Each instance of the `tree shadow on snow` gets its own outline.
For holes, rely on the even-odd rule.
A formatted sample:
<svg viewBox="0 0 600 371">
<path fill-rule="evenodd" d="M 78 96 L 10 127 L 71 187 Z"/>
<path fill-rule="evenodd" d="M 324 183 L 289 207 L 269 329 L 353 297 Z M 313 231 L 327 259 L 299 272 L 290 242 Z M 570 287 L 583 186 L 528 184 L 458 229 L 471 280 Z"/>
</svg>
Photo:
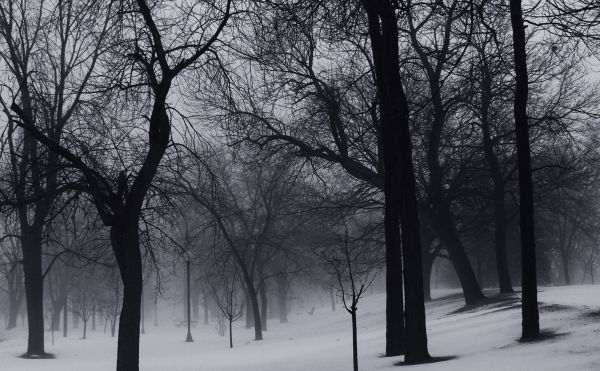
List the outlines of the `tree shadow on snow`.
<svg viewBox="0 0 600 371">
<path fill-rule="evenodd" d="M 478 300 L 474 303 L 466 304 L 464 306 L 449 313 L 449 315 L 471 312 L 486 307 L 489 309 L 498 308 L 497 311 L 507 310 L 516 308 L 520 306 L 520 297 L 515 293 L 510 294 L 501 294 L 493 296 L 489 296 Z"/>
<path fill-rule="evenodd" d="M 536 343 L 551 340 L 560 338 L 565 337 L 569 334 L 568 333 L 560 332 L 556 332 L 552 330 L 542 330 L 538 336 L 533 338 L 521 338 L 517 341 L 520 343 Z"/>
<path fill-rule="evenodd" d="M 399 366 L 407 366 L 423 364 L 435 363 L 447 361 L 457 359 L 457 357 L 455 356 L 439 356 L 435 357 L 431 357 L 427 360 L 422 362 L 407 362 L 401 361 L 394 364 L 394 365 Z"/>
<path fill-rule="evenodd" d="M 54 359 L 56 358 L 54 354 L 50 353 L 45 353 L 40 355 L 34 354 L 29 354 L 25 353 L 17 357 L 27 359 Z"/>
</svg>

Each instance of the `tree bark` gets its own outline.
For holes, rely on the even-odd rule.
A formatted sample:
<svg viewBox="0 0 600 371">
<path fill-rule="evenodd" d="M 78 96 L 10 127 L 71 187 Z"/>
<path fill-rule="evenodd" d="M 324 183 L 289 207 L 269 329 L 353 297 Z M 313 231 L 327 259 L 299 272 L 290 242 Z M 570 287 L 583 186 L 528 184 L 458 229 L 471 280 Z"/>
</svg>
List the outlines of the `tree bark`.
<svg viewBox="0 0 600 371">
<path fill-rule="evenodd" d="M 140 315 L 142 288 L 142 264 L 139 243 L 138 221 L 137 216 L 131 216 L 128 220 L 124 220 L 111 228 L 110 236 L 113 249 L 118 263 L 123 284 L 123 297 L 122 306 L 119 322 L 117 359 L 117 371 L 139 371 L 139 346 L 141 313 Z"/>
<path fill-rule="evenodd" d="M 528 78 L 526 48 L 525 29 L 523 20 L 521 0 L 510 0 L 510 11 L 513 36 L 514 66 L 516 83 L 514 101 L 514 109 L 517 149 L 519 180 L 520 224 L 522 266 L 522 339 L 529 339 L 538 337 L 540 333 L 537 294 L 536 259 L 534 225 L 534 213 L 533 190 L 530 154 L 529 133 L 527 114 L 528 88 Z"/>
<path fill-rule="evenodd" d="M 22 231 L 21 240 L 23 252 L 23 262 L 25 290 L 27 305 L 28 331 L 28 344 L 26 356 L 41 356 L 45 354 L 44 343 L 44 325 L 43 302 L 43 290 L 42 261 L 41 257 L 42 249 L 41 243 L 42 239 L 41 232 L 41 228 L 28 228 Z"/>
</svg>

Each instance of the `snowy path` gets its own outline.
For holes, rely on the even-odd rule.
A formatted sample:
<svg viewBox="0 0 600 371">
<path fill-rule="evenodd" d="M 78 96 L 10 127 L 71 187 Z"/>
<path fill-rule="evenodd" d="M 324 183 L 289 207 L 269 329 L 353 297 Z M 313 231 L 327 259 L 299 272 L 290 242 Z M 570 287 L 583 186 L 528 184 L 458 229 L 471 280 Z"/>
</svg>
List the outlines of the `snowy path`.
<svg viewBox="0 0 600 371">
<path fill-rule="evenodd" d="M 508 298 L 477 308 L 461 311 L 462 298 L 448 298 L 435 300 L 428 305 L 428 327 L 430 351 L 433 356 L 455 356 L 452 360 L 424 365 L 399 368 L 405 370 L 450 370 L 463 371 L 522 370 L 527 371 L 544 370 L 600 370 L 600 286 L 544 287 L 540 293 L 542 328 L 557 333 L 555 337 L 537 343 L 521 344 L 517 342 L 520 329 L 520 310 L 517 299 Z M 288 324 L 271 321 L 263 342 L 252 342 L 253 331 L 242 328 L 241 322 L 234 331 L 234 349 L 229 349 L 226 338 L 220 338 L 212 326 L 199 326 L 193 330 L 195 343 L 184 343 L 185 332 L 184 328 L 148 326 L 141 344 L 141 369 L 145 371 L 339 371 L 351 370 L 351 344 L 349 316 L 340 310 L 334 313 L 324 308 L 317 308 L 314 315 L 292 315 Z M 88 340 L 72 338 L 64 339 L 57 334 L 54 347 L 50 343 L 50 333 L 47 333 L 47 351 L 54 353 L 57 359 L 43 360 L 26 360 L 16 357 L 25 350 L 26 341 L 22 328 L 8 332 L 0 332 L 0 370 L 55 371 L 103 371 L 115 369 L 116 340 L 100 332 L 90 332 Z M 381 358 L 384 347 L 384 295 L 367 296 L 359 307 L 359 362 L 361 370 L 399 370 L 394 364 L 403 358 Z"/>
</svg>

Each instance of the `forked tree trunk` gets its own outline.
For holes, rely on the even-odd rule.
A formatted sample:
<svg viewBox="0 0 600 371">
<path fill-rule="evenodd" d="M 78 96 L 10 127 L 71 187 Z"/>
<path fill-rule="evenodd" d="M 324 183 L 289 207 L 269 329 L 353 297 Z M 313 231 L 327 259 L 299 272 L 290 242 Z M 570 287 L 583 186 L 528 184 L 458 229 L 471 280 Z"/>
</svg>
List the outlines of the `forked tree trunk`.
<svg viewBox="0 0 600 371">
<path fill-rule="evenodd" d="M 522 339 L 530 339 L 538 337 L 540 333 L 537 294 L 536 259 L 534 225 L 534 210 L 533 189 L 530 154 L 529 131 L 527 113 L 528 89 L 528 80 L 525 29 L 523 20 L 521 0 L 510 0 L 510 11 L 513 36 L 514 65 L 516 89 L 514 99 L 514 109 L 517 149 L 519 180 L 520 224 L 522 269 Z"/>
<path fill-rule="evenodd" d="M 381 123 L 381 132 L 385 173 L 384 183 L 385 205 L 384 225 L 386 241 L 387 279 L 387 343 L 392 342 L 396 347 L 386 350 L 400 351 L 405 349 L 405 361 L 410 363 L 425 361 L 429 358 L 426 333 L 421 252 L 414 172 L 412 161 L 412 147 L 409 130 L 408 102 L 404 94 L 400 73 L 398 42 L 398 23 L 394 1 L 376 1 L 361 0 L 368 17 L 370 38 L 380 103 Z M 404 277 L 406 292 L 406 333 L 402 322 L 402 277 Z M 401 223 L 402 235 L 400 236 L 399 223 Z M 408 263 L 403 266 L 402 261 Z"/>
</svg>

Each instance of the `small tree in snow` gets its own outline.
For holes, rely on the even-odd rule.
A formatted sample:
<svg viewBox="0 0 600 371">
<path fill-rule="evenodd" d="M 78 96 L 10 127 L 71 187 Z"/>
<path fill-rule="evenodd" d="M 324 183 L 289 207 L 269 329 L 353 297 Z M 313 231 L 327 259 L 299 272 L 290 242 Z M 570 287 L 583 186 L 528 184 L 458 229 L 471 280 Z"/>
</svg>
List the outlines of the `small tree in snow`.
<svg viewBox="0 0 600 371">
<path fill-rule="evenodd" d="M 327 265 L 329 273 L 336 279 L 339 292 L 344 307 L 351 316 L 352 324 L 353 354 L 353 367 L 354 371 L 358 371 L 357 340 L 357 306 L 360 299 L 371 284 L 381 263 L 378 253 L 374 250 L 369 242 L 363 237 L 349 237 L 348 227 L 344 221 L 342 234 L 336 234 L 336 242 L 333 247 L 325 251 L 315 252 Z"/>
<path fill-rule="evenodd" d="M 241 317 L 243 313 L 244 305 L 239 303 L 237 285 L 239 284 L 238 279 L 238 273 L 236 268 L 231 274 L 224 273 L 218 280 L 218 282 L 211 282 L 211 295 L 218 308 L 222 315 L 222 318 L 228 322 L 229 334 L 229 342 L 230 348 L 233 348 L 232 333 L 232 324 Z"/>
</svg>

